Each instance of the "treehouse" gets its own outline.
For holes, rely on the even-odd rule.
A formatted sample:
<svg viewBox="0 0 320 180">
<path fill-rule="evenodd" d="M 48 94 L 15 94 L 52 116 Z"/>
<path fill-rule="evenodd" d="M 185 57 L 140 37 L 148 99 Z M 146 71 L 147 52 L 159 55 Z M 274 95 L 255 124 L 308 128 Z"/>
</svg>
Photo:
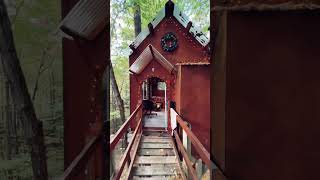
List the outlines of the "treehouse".
<svg viewBox="0 0 320 180">
<path fill-rule="evenodd" d="M 174 111 L 182 117 L 189 125 L 195 134 L 208 150 L 210 145 L 210 80 L 209 39 L 199 30 L 195 28 L 195 26 L 181 10 L 172 2 L 168 1 L 165 6 L 149 24 L 147 28 L 141 32 L 130 46 L 132 52 L 129 58 L 130 72 L 130 95 L 131 111 L 132 113 L 140 102 L 151 101 L 153 105 L 153 112 L 144 119 L 144 128 L 168 130 L 170 132 L 177 126 L 174 117 L 170 118 L 170 111 Z"/>
</svg>

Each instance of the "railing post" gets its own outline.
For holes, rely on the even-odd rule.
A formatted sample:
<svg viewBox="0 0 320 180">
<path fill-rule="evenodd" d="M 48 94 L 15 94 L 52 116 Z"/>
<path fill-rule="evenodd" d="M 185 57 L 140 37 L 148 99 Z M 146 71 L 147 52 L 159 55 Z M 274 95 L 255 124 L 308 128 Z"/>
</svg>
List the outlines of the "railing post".
<svg viewBox="0 0 320 180">
<path fill-rule="evenodd" d="M 182 129 L 184 128 L 180 128 L 180 129 L 182 132 L 182 142 L 185 149 L 190 160 L 192 161 L 191 150 L 191 142 L 188 137 L 186 132 Z M 192 179 L 191 178 L 189 175 L 189 171 L 186 171 L 186 175 L 188 179 Z M 183 122 L 188 126 L 191 130 L 191 125 L 187 122 Z"/>
</svg>

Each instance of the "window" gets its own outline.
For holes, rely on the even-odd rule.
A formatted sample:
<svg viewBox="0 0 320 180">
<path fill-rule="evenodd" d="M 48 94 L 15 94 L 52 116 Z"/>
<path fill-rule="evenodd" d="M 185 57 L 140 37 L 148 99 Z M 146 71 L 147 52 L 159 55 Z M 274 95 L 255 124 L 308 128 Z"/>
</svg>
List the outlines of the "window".
<svg viewBox="0 0 320 180">
<path fill-rule="evenodd" d="M 165 82 L 158 82 L 158 88 L 157 86 L 158 90 L 164 90 L 162 91 L 166 90 L 166 86 Z"/>
</svg>

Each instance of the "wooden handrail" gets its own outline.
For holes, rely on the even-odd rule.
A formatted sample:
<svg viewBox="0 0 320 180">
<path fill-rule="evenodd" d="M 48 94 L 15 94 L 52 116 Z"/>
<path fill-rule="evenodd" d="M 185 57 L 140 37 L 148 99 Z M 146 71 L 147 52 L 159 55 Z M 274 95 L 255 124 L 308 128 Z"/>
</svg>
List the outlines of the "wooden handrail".
<svg viewBox="0 0 320 180">
<path fill-rule="evenodd" d="M 186 124 L 184 120 L 183 120 L 178 114 L 176 119 L 179 124 L 183 129 L 186 133 L 187 135 L 190 139 L 196 150 L 200 157 L 203 161 L 209 168 L 209 169 L 213 169 L 214 168 L 214 164 L 213 163 L 210 159 L 210 154 L 208 152 L 191 130 Z"/>
<path fill-rule="evenodd" d="M 190 173 L 193 180 L 197 180 L 198 179 L 194 168 L 193 167 L 191 162 L 185 149 L 184 148 L 184 147 L 175 129 L 174 132 L 173 131 L 178 147 L 179 151 L 181 152 L 184 159 L 186 163 L 188 169 Z"/>
<path fill-rule="evenodd" d="M 63 173 L 62 175 L 57 178 L 53 178 L 56 180 L 63 180 L 67 179 L 70 175 L 80 163 L 80 162 L 88 157 L 90 153 L 96 146 L 102 136 L 103 135 L 99 135 L 94 137 L 85 145 L 85 146 L 77 156 Z M 134 111 L 128 118 L 126 121 L 120 128 L 117 132 L 114 138 L 111 140 L 110 145 L 110 153 L 114 149 L 116 145 L 119 141 L 125 132 L 126 132 L 127 128 L 132 120 L 135 116 L 142 105 L 140 103 L 137 108 Z M 132 142 L 135 140 L 137 130 L 140 129 L 141 119 L 140 119 L 139 123 L 135 131 L 135 133 L 132 141 L 126 151 L 126 153 L 124 159 L 123 158 L 121 162 L 125 162 L 126 161 L 128 157 L 128 153 L 132 146 Z"/>
<path fill-rule="evenodd" d="M 124 166 L 128 160 L 129 158 L 130 152 L 137 135 L 139 130 L 141 130 L 142 127 L 141 126 L 142 118 L 140 118 L 140 119 L 137 126 L 135 130 L 131 141 L 126 149 L 126 150 L 123 156 L 121 157 L 120 166 L 116 171 L 115 175 L 113 179 L 115 180 L 119 180 L 121 176 Z"/>
<path fill-rule="evenodd" d="M 214 158 L 213 161 L 210 159 L 210 155 L 209 153 L 198 139 L 187 125 L 185 121 L 178 115 L 177 114 L 176 119 L 179 124 L 183 129 L 186 133 L 189 138 L 190 138 L 191 142 L 196 150 L 198 154 L 202 160 L 208 167 L 211 170 L 217 167 L 224 177 L 227 178 L 227 176 L 223 169 L 222 168 L 217 162 Z"/>
<path fill-rule="evenodd" d="M 130 124 L 130 123 L 135 116 L 139 109 L 140 109 L 142 105 L 141 102 L 138 106 L 133 112 L 127 119 L 124 123 L 119 129 L 116 133 L 114 137 L 111 139 L 110 146 L 110 152 L 112 152 L 115 148 L 115 147 L 119 141 L 123 136 L 126 131 L 127 131 L 128 127 Z"/>
<path fill-rule="evenodd" d="M 130 163 L 128 170 L 128 174 L 126 178 L 127 179 L 131 179 L 132 171 L 132 170 L 136 156 L 139 146 L 139 143 L 142 136 L 142 132 L 137 138 L 137 143 L 133 150 L 132 154 L 131 155 L 133 156 Z"/>
<path fill-rule="evenodd" d="M 86 159 L 90 153 L 88 153 L 92 151 L 97 144 L 98 143 L 100 138 L 101 138 L 101 134 L 100 136 L 96 136 L 91 139 L 85 146 L 79 154 L 71 163 L 68 167 L 63 173 L 60 177 L 56 178 L 56 180 L 63 180 L 67 179 L 74 170 L 79 164 L 82 160 Z"/>
</svg>

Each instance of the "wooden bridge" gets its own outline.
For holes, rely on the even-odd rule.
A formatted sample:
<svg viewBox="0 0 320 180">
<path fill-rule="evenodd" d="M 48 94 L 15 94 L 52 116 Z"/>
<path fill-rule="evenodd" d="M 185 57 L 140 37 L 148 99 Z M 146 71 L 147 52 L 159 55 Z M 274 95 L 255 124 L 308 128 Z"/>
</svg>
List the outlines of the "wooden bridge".
<svg viewBox="0 0 320 180">
<path fill-rule="evenodd" d="M 201 179 L 202 173 L 200 174 L 196 172 L 195 163 L 192 162 L 182 141 L 181 136 L 184 131 L 194 147 L 194 148 L 202 161 L 206 166 L 211 175 L 214 173 L 224 174 L 220 167 L 213 162 L 210 158 L 210 155 L 181 117 L 178 114 L 176 118 L 178 126 L 177 129 L 173 131 L 173 136 L 163 129 L 154 129 L 146 128 L 142 125 L 143 120 L 150 118 L 148 115 L 144 115 L 143 109 L 141 104 L 139 104 L 132 114 L 128 118 L 109 143 L 110 149 L 110 154 L 114 151 L 116 146 L 124 135 L 128 130 L 133 121 L 137 121 L 137 125 L 133 132 L 131 140 L 120 160 L 119 165 L 111 178 L 116 180 L 121 179 L 185 179 Z M 85 162 L 85 164 L 92 165 L 92 153 L 97 147 L 97 145 L 104 136 L 101 133 L 100 135 L 92 138 L 77 157 L 58 179 L 67 179 L 70 175 L 78 172 L 80 164 Z M 85 169 L 88 179 L 96 179 L 94 171 L 91 166 L 91 173 L 89 168 Z M 124 172 L 125 166 L 126 167 L 126 173 Z M 183 166 L 185 163 L 186 169 Z"/>
</svg>

